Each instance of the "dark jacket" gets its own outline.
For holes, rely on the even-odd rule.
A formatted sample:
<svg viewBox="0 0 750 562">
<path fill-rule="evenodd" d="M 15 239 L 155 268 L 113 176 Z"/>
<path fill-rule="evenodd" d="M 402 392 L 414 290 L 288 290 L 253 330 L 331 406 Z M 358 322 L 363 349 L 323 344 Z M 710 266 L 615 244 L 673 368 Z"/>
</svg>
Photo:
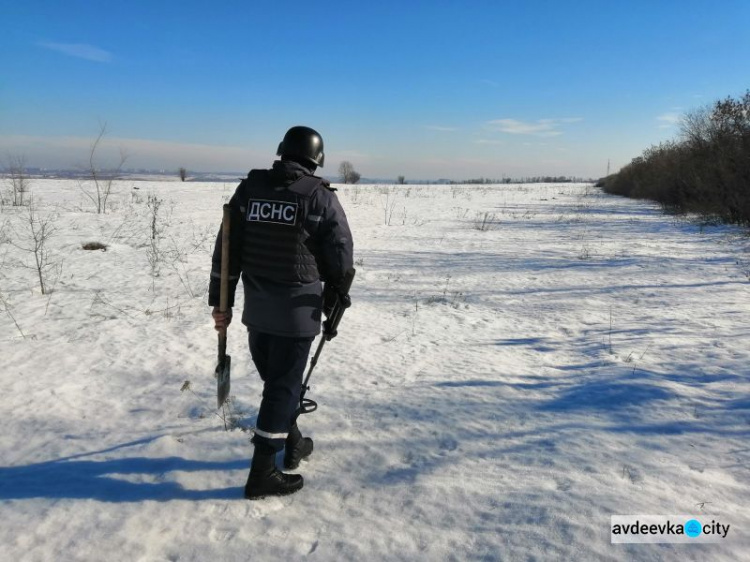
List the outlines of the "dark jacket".
<svg viewBox="0 0 750 562">
<path fill-rule="evenodd" d="M 313 337 L 320 332 L 322 298 L 322 280 L 336 286 L 353 265 L 353 248 L 352 237 L 344 211 L 328 182 L 312 175 L 310 170 L 293 161 L 276 161 L 271 170 L 252 170 L 240 184 L 229 202 L 231 209 L 230 238 L 230 275 L 229 306 L 233 306 L 237 281 L 242 277 L 245 300 L 242 322 L 256 331 L 289 337 Z M 208 305 L 219 306 L 221 258 L 221 228 L 214 249 Z"/>
</svg>

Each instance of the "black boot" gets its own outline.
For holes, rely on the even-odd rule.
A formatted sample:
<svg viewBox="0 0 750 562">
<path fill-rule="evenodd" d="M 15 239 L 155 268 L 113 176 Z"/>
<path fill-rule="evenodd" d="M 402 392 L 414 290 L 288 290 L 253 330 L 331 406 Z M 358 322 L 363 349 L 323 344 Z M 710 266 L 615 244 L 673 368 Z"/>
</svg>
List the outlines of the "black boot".
<svg viewBox="0 0 750 562">
<path fill-rule="evenodd" d="M 256 443 L 249 476 L 244 491 L 244 497 L 251 500 L 258 499 L 268 496 L 277 496 L 291 494 L 297 491 L 303 487 L 303 479 L 301 475 L 291 474 L 286 474 L 278 470 L 275 465 L 275 451 L 269 446 Z"/>
<path fill-rule="evenodd" d="M 299 465 L 301 460 L 305 459 L 310 456 L 313 451 L 313 440 L 308 437 L 302 437 L 301 433 L 296 423 L 292 427 L 285 442 L 284 469 L 291 470 L 296 469 Z"/>
</svg>

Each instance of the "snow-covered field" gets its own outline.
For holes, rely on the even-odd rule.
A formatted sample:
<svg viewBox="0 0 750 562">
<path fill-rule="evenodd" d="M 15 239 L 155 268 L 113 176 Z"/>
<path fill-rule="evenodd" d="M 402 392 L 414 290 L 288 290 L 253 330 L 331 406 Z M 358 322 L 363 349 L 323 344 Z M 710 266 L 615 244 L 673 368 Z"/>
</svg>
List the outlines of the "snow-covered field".
<svg viewBox="0 0 750 562">
<path fill-rule="evenodd" d="M 39 215 L 57 230 L 48 243 L 48 295 L 41 295 L 32 255 L 18 248 L 30 244 L 26 209 L 5 207 L 0 214 L 0 420 L 0 549 L 2 560 L 33 561 L 458 560 L 750 560 L 750 545 L 740 540 L 750 526 L 750 242 L 738 229 L 707 227 L 663 215 L 651 204 L 606 196 L 588 185 L 421 186 L 342 186 L 339 192 L 354 231 L 357 279 L 339 337 L 327 345 L 310 383 L 321 409 L 300 421 L 303 431 L 315 437 L 315 454 L 301 469 L 306 487 L 296 495 L 250 503 L 242 498 L 261 386 L 246 348 L 246 335 L 238 317 L 228 333 L 233 377 L 232 406 L 225 421 L 214 411 L 216 342 L 205 294 L 214 236 L 234 183 L 125 182 L 117 187 L 111 213 L 97 215 L 74 181 L 36 180 L 32 187 Z M 610 545 L 610 516 L 614 514 L 693 514 L 733 525 L 729 541 L 709 545 Z M 86 242 L 106 243 L 107 251 L 83 251 Z"/>
</svg>

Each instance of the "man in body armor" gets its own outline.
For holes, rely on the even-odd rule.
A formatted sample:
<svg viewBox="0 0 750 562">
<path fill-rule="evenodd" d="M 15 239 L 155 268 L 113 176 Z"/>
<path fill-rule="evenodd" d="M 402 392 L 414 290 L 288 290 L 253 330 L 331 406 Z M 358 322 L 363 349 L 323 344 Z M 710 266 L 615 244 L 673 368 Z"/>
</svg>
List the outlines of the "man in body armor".
<svg viewBox="0 0 750 562">
<path fill-rule="evenodd" d="M 245 299 L 242 321 L 248 328 L 251 357 L 264 384 L 253 442 L 255 448 L 245 492 L 248 499 L 293 493 L 303 487 L 302 475 L 282 473 L 275 465 L 275 453 L 284 449 L 284 469 L 294 469 L 314 451 L 312 439 L 302 436 L 297 425 L 302 378 L 313 339 L 320 333 L 321 310 L 328 316 L 337 298 L 348 306 L 350 297 L 339 289 L 346 274 L 353 266 L 353 241 L 345 214 L 333 190 L 326 180 L 313 175 L 316 168 L 324 164 L 323 140 L 316 131 L 307 127 L 297 126 L 288 130 L 276 153 L 282 158 L 274 162 L 270 170 L 252 170 L 240 184 L 229 202 L 231 210 L 228 311 L 219 312 L 221 257 L 221 229 L 213 253 L 209 298 L 216 329 L 228 326 L 232 319 L 232 309 L 237 281 L 242 278 Z"/>
</svg>

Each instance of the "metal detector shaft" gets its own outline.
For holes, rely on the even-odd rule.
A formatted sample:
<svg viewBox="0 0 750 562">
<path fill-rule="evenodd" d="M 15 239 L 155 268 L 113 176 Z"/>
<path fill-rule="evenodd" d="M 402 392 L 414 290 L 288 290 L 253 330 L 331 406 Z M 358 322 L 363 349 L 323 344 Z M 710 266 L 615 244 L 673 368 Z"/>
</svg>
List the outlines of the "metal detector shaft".
<svg viewBox="0 0 750 562">
<path fill-rule="evenodd" d="M 300 397 L 300 413 L 311 413 L 317 409 L 317 404 L 313 401 L 305 398 L 306 391 L 309 390 L 308 382 L 313 371 L 317 363 L 318 359 L 327 340 L 324 336 L 320 342 L 314 355 L 311 360 L 308 372 L 302 386 Z"/>
<path fill-rule="evenodd" d="M 322 336 L 315 353 L 311 360 L 308 372 L 302 385 L 300 396 L 300 413 L 304 414 L 314 412 L 317 408 L 317 402 L 305 398 L 305 394 L 309 388 L 308 383 L 312 373 L 316 365 L 326 342 L 334 337 L 340 322 L 346 308 L 338 297 L 336 303 L 330 317 L 324 323 L 324 328 Z M 353 267 L 346 275 L 342 284 L 342 288 L 343 294 L 348 294 L 356 271 Z"/>
<path fill-rule="evenodd" d="M 229 395 L 231 380 L 230 374 L 231 364 L 231 356 L 226 354 L 227 336 L 227 330 L 225 326 L 218 333 L 218 363 L 214 374 L 217 379 L 217 408 L 221 408 Z M 221 274 L 220 285 L 220 302 L 219 311 L 225 313 L 228 308 L 229 253 L 230 227 L 231 206 L 224 204 L 223 209 L 222 232 Z"/>
</svg>

